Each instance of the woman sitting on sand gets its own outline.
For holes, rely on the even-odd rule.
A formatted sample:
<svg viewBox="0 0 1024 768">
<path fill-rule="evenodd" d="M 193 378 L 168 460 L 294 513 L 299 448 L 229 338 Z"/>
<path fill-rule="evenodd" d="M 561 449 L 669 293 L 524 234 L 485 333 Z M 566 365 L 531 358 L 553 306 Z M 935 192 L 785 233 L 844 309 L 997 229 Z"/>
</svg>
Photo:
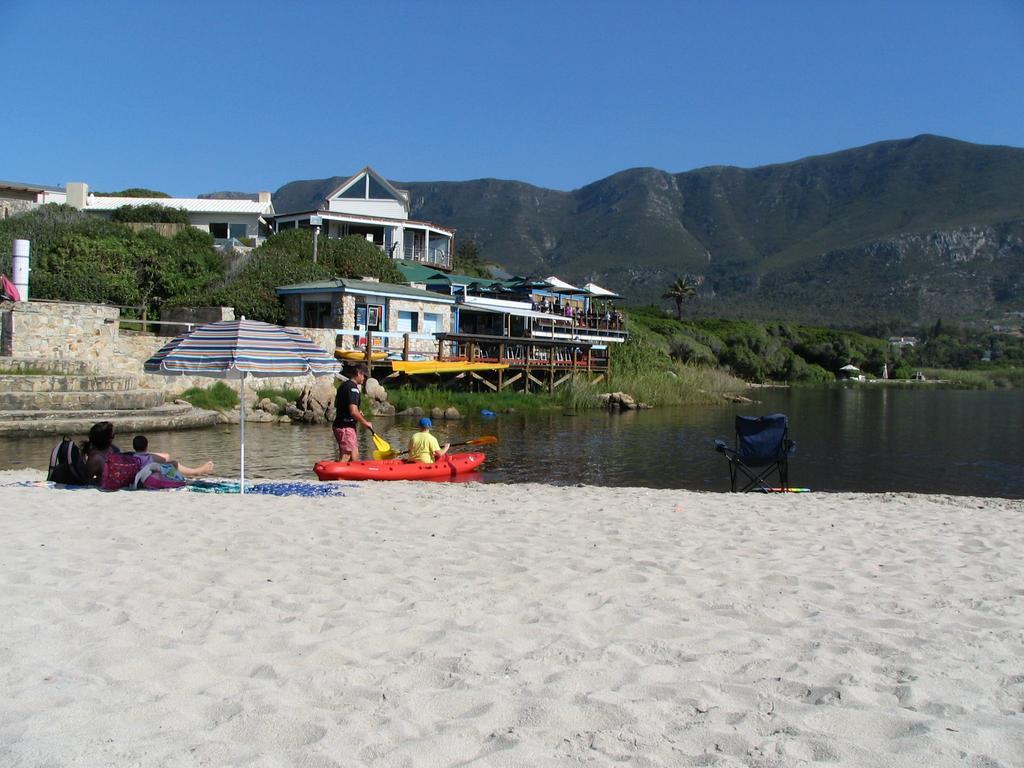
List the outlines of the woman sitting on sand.
<svg viewBox="0 0 1024 768">
<path fill-rule="evenodd" d="M 107 457 L 112 453 L 120 453 L 119 449 L 113 444 L 114 430 L 113 424 L 108 421 L 95 423 L 90 429 L 88 440 L 82 447 L 85 458 L 85 475 L 87 484 L 98 484 L 102 476 L 103 470 Z"/>
</svg>

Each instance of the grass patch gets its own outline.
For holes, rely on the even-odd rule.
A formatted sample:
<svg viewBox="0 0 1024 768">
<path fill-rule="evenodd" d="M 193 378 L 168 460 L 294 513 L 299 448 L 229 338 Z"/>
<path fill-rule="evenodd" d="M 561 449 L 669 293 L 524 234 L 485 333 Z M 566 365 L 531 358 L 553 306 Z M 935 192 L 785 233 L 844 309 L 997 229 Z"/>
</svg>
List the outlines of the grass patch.
<svg viewBox="0 0 1024 768">
<path fill-rule="evenodd" d="M 282 388 L 264 387 L 256 390 L 257 399 L 261 401 L 264 397 L 279 405 L 283 405 L 287 403 L 295 404 L 301 393 L 299 389 L 288 387 Z"/>
<path fill-rule="evenodd" d="M 927 379 L 947 381 L 950 386 L 966 389 L 999 389 L 1024 388 L 1024 368 L 969 370 L 946 369 L 936 368 L 919 368 Z"/>
<path fill-rule="evenodd" d="M 177 396 L 187 401 L 197 408 L 209 410 L 225 411 L 230 410 L 239 404 L 239 397 L 236 391 L 223 382 L 217 382 L 208 387 L 192 387 Z"/>
<path fill-rule="evenodd" d="M 431 386 L 429 387 L 397 387 L 388 389 L 388 399 L 398 411 L 416 407 L 426 410 L 436 407 L 445 408 L 453 406 L 464 414 L 476 412 L 483 409 L 499 412 L 510 410 L 538 410 L 564 407 L 561 396 L 544 393 L 500 392 L 458 392 Z"/>
<path fill-rule="evenodd" d="M 615 374 L 610 380 L 595 386 L 587 383 L 581 376 L 564 385 L 554 393 L 536 392 L 459 392 L 433 387 L 398 387 L 388 390 L 389 400 L 399 411 L 415 407 L 425 409 L 455 407 L 465 414 L 485 409 L 493 411 L 558 409 L 579 411 L 598 407 L 598 395 L 603 392 L 624 391 L 640 402 L 656 406 L 718 403 L 723 393 L 738 392 L 746 389 L 746 382 L 718 369 L 678 363 L 663 369 Z"/>
<path fill-rule="evenodd" d="M 720 369 L 701 366 L 678 363 L 665 370 L 630 371 L 614 374 L 604 391 L 624 391 L 640 402 L 656 406 L 707 404 L 720 402 L 722 394 L 744 391 L 748 387 L 744 381 Z"/>
</svg>

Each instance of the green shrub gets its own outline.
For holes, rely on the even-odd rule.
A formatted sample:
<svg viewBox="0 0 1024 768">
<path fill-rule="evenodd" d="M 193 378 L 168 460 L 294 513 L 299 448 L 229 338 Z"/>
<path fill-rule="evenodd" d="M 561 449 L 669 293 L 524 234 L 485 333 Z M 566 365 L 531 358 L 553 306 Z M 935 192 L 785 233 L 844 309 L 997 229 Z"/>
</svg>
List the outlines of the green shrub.
<svg viewBox="0 0 1024 768">
<path fill-rule="evenodd" d="M 189 213 L 184 209 L 165 206 L 155 203 L 142 205 L 125 205 L 112 211 L 110 217 L 114 221 L 128 223 L 169 223 L 190 224 Z"/>
<path fill-rule="evenodd" d="M 81 212 L 67 206 L 48 205 L 0 222 L 0 259 L 5 253 L 9 262 L 11 240 L 21 238 L 32 240 L 32 295 L 38 298 L 129 305 L 145 305 L 153 317 L 165 302 L 177 295 L 204 291 L 221 278 L 224 268 L 222 256 L 215 250 L 211 236 L 189 226 L 169 239 L 150 231 L 134 232 L 124 224 Z"/>
<path fill-rule="evenodd" d="M 192 387 L 182 393 L 179 397 L 191 403 L 194 407 L 209 410 L 226 411 L 232 409 L 240 403 L 238 392 L 223 382 L 218 381 L 208 387 Z"/>
<path fill-rule="evenodd" d="M 283 388 L 263 387 L 256 390 L 257 398 L 260 399 L 267 398 L 278 404 L 287 403 L 295 404 L 301 393 L 299 389 L 287 387 Z"/>
<path fill-rule="evenodd" d="M 319 238 L 317 264 L 312 263 L 312 235 L 309 229 L 293 229 L 273 236 L 252 252 L 251 260 L 231 282 L 219 289 L 200 295 L 180 296 L 176 302 L 197 305 L 220 305 L 234 307 L 237 316 L 274 323 L 284 323 L 285 310 L 275 291 L 277 286 L 338 278 L 376 277 L 383 282 L 403 283 L 403 278 L 391 259 L 363 238 L 354 236 L 337 239 Z"/>
</svg>

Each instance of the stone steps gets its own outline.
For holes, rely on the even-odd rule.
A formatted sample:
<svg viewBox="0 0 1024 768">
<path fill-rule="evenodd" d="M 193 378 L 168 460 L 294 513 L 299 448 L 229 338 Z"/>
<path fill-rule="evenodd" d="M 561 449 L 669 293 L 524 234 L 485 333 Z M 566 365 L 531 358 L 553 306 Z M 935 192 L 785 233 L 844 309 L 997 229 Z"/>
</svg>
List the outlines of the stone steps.
<svg viewBox="0 0 1024 768">
<path fill-rule="evenodd" d="M 223 422 L 224 417 L 217 412 L 195 409 L 190 406 L 163 405 L 156 408 L 110 411 L 69 411 L 64 414 L 56 414 L 51 411 L 0 411 L 0 435 L 5 437 L 59 435 L 67 435 L 77 438 L 84 437 L 96 421 L 112 421 L 118 434 L 197 428 L 205 427 Z"/>
<path fill-rule="evenodd" d="M 0 356 L 0 372 L 4 373 L 11 372 L 23 373 L 27 371 L 44 371 L 48 374 L 55 375 L 72 375 L 83 376 L 96 375 L 98 371 L 95 364 L 77 360 L 27 358 Z"/>
<path fill-rule="evenodd" d="M 133 389 L 124 391 L 50 391 L 18 392 L 0 391 L 0 411 L 28 410 L 65 411 L 99 410 L 106 411 L 135 410 L 155 408 L 165 403 L 162 391 Z"/>
<path fill-rule="evenodd" d="M 188 405 L 166 404 L 163 391 L 138 389 L 138 376 L 100 373 L 96 364 L 77 360 L 4 357 L 0 358 L 0 435 L 8 438 L 24 436 L 67 435 L 83 439 L 94 423 L 110 420 L 119 434 L 153 431 L 198 428 L 225 422 L 225 416 L 217 412 L 195 409 Z"/>
<path fill-rule="evenodd" d="M 0 374 L 0 392 L 31 392 L 35 393 L 56 392 L 122 392 L 136 389 L 138 383 L 135 377 L 120 375 L 4 375 Z"/>
</svg>

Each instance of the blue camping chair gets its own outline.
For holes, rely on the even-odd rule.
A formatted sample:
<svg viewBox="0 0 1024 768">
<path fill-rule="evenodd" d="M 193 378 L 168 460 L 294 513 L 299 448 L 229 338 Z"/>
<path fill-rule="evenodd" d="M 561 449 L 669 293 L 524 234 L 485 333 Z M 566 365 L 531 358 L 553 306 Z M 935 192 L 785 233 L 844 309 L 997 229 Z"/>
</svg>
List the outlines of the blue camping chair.
<svg viewBox="0 0 1024 768">
<path fill-rule="evenodd" d="M 771 492 L 774 488 L 768 484 L 768 478 L 777 471 L 779 478 L 778 488 L 784 490 L 788 488 L 788 457 L 795 452 L 795 442 L 788 438 L 788 419 L 783 413 L 758 417 L 748 416 L 737 416 L 735 420 L 736 438 L 735 448 L 731 448 L 723 440 L 715 440 L 715 449 L 724 455 L 729 464 L 731 491 L 737 491 L 737 480 L 746 481 L 740 492 L 753 491 Z"/>
</svg>

